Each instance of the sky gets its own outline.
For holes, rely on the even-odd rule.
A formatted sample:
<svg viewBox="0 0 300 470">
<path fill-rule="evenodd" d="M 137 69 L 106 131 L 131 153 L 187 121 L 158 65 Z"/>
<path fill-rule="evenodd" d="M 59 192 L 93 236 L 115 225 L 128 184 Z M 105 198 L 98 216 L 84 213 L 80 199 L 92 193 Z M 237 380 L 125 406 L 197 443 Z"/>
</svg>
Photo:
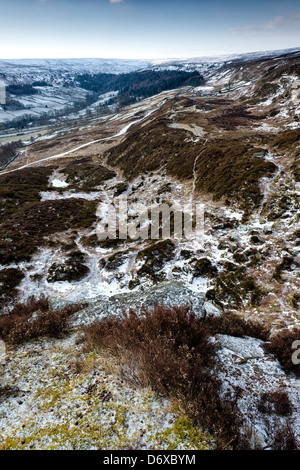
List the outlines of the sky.
<svg viewBox="0 0 300 470">
<path fill-rule="evenodd" d="M 300 0 L 275 1 L 271 0 L 212 0 L 208 1 L 196 0 L 0 0 L 0 59 L 49 58 L 105 58 L 128 59 L 155 59 L 188 58 L 300 47 Z"/>
</svg>

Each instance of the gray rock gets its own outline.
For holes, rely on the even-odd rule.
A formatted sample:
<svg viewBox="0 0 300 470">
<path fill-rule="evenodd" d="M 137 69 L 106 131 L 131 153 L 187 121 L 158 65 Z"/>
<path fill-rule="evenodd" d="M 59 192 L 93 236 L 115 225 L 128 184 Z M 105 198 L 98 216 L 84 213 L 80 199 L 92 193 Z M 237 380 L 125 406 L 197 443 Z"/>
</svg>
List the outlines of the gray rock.
<svg viewBox="0 0 300 470">
<path fill-rule="evenodd" d="M 191 307 L 197 315 L 204 315 L 204 300 L 205 294 L 196 293 L 191 290 L 181 282 L 171 281 L 173 282 L 163 282 L 143 291 L 142 290 L 133 292 L 119 294 L 110 297 L 102 296 L 89 302 L 89 306 L 76 314 L 72 318 L 72 326 L 79 327 L 90 323 L 98 319 L 104 318 L 109 315 L 117 316 L 132 309 L 139 312 L 144 308 L 153 308 L 155 304 L 167 306 L 184 306 Z"/>
<path fill-rule="evenodd" d="M 271 227 L 269 225 L 265 225 L 263 230 L 264 234 L 271 234 L 273 232 Z"/>
<path fill-rule="evenodd" d="M 215 306 L 212 302 L 206 301 L 204 304 L 204 310 L 207 316 L 216 316 L 218 317 L 222 315 L 222 311 Z"/>
<path fill-rule="evenodd" d="M 258 339 L 247 337 L 240 338 L 224 335 L 217 335 L 211 339 L 218 343 L 221 347 L 217 354 L 218 358 L 218 376 L 222 384 L 222 395 L 227 398 L 235 399 L 237 390 L 239 390 L 239 397 L 237 401 L 237 406 L 242 415 L 246 418 L 244 431 L 248 434 L 250 430 L 256 441 L 252 443 L 254 449 L 272 446 L 273 439 L 270 434 L 270 430 L 274 424 L 274 415 L 261 412 L 259 406 L 261 394 L 266 392 L 272 393 L 283 388 L 292 403 L 293 413 L 287 418 L 291 422 L 296 437 L 300 435 L 300 381 L 298 377 L 286 374 L 275 357 L 269 354 L 265 354 L 262 347 L 264 343 Z M 284 424 L 286 418 L 280 417 L 279 423 Z M 248 428 L 249 418 L 251 416 L 251 428 Z"/>
<path fill-rule="evenodd" d="M 262 348 L 262 341 L 252 338 L 248 337 L 242 338 L 234 337 L 226 335 L 217 335 L 217 339 L 223 348 L 225 348 L 232 352 L 236 355 L 243 359 L 263 358 L 265 354 Z"/>
<path fill-rule="evenodd" d="M 48 301 L 48 303 L 50 311 L 52 311 L 61 310 L 67 306 L 74 304 L 76 302 L 55 297 L 50 297 Z"/>
</svg>

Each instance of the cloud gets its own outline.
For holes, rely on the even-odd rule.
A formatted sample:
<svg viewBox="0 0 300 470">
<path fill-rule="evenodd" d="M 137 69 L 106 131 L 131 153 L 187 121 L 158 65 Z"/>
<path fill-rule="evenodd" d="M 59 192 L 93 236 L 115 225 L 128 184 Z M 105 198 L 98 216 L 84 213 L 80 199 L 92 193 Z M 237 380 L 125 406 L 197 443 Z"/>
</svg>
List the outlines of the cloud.
<svg viewBox="0 0 300 470">
<path fill-rule="evenodd" d="M 278 16 L 273 18 L 266 22 L 253 25 L 249 25 L 241 27 L 231 28 L 230 27 L 229 32 L 240 34 L 255 33 L 264 33 L 272 31 L 274 32 L 279 31 L 277 32 L 282 32 L 294 30 L 299 31 L 300 29 L 300 12 L 292 16 Z"/>
<path fill-rule="evenodd" d="M 267 30 L 271 30 L 275 29 L 279 26 L 281 25 L 285 22 L 285 18 L 281 16 L 279 16 L 272 19 L 264 24 L 264 29 Z"/>
<path fill-rule="evenodd" d="M 110 0 L 110 3 L 120 3 L 124 0 Z"/>
</svg>

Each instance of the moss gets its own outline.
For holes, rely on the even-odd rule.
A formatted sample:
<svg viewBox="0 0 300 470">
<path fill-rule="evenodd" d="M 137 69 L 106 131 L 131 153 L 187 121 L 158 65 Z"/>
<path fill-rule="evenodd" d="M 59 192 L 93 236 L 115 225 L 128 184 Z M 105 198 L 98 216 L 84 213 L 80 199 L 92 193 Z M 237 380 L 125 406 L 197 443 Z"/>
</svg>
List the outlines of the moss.
<svg viewBox="0 0 300 470">
<path fill-rule="evenodd" d="M 293 257 L 289 256 L 285 256 L 279 265 L 277 266 L 273 275 L 273 278 L 280 283 L 283 282 L 282 275 L 284 270 L 285 271 L 290 270 L 291 266 L 292 265 L 294 260 Z"/>
<path fill-rule="evenodd" d="M 263 241 L 259 238 L 260 237 L 256 235 L 252 235 L 250 239 L 250 242 L 253 244 L 258 245 L 263 244 Z"/>
<path fill-rule="evenodd" d="M 180 255 L 183 259 L 188 259 L 192 258 L 193 254 L 193 252 L 189 250 L 183 249 L 185 250 L 181 250 Z"/>
<path fill-rule="evenodd" d="M 72 261 L 72 258 L 61 264 L 56 263 L 52 264 L 48 272 L 47 281 L 50 283 L 61 281 L 76 282 L 80 281 L 89 274 L 89 268 L 84 264 L 78 261 Z"/>
<path fill-rule="evenodd" d="M 18 377 L 25 377 L 29 384 L 28 391 L 24 396 L 25 401 L 31 396 L 27 405 L 35 407 L 36 413 L 25 413 L 17 424 L 10 427 L 8 432 L 0 434 L 0 450 L 42 450 L 135 449 L 141 447 L 142 439 L 150 446 L 164 449 L 168 447 L 174 449 L 184 447 L 188 449 L 206 448 L 209 437 L 193 426 L 192 422 L 177 412 L 174 424 L 168 423 L 163 433 L 157 432 L 160 428 L 153 420 L 153 405 L 157 405 L 157 397 L 151 389 L 137 390 L 128 394 L 128 385 L 124 391 L 110 368 L 109 375 L 104 375 L 103 380 L 94 380 L 110 358 L 105 359 L 94 352 L 89 354 L 85 351 L 78 356 L 79 351 L 71 345 L 66 349 L 53 341 L 54 349 L 47 345 L 45 351 L 42 344 L 32 350 L 27 350 L 27 354 L 18 350 L 13 354 L 20 355 L 18 373 Z M 81 373 L 71 367 L 74 354 L 81 358 L 82 364 Z M 141 419 L 141 415 L 145 416 L 146 422 L 140 424 L 134 433 L 130 424 Z M 39 383 L 40 366 L 44 366 L 43 384 Z M 30 390 L 36 380 L 38 387 L 33 394 Z M 121 392 L 121 398 L 115 399 L 114 395 Z M 31 383 L 36 371 L 38 374 Z M 165 419 L 162 412 L 160 418 Z M 39 420 L 35 419 L 38 413 Z M 14 392 L 13 396 L 19 396 Z"/>
<path fill-rule="evenodd" d="M 75 250 L 77 247 L 76 243 L 73 241 L 68 242 L 70 243 L 61 244 L 61 250 L 64 252 L 68 252 L 72 250 Z"/>
<path fill-rule="evenodd" d="M 299 308 L 300 304 L 300 293 L 297 293 L 293 294 L 293 295 L 290 300 L 290 304 L 292 308 L 297 309 Z"/>
<path fill-rule="evenodd" d="M 247 276 L 245 267 L 239 267 L 233 272 L 224 270 L 216 279 L 213 290 L 210 294 L 212 299 L 223 307 L 225 305 L 232 308 L 240 308 L 245 300 L 252 305 L 258 305 L 264 294 L 264 292 L 257 286 L 252 278 Z"/>
<path fill-rule="evenodd" d="M 100 260 L 99 264 L 101 268 L 104 268 L 109 271 L 113 271 L 118 270 L 119 267 L 123 265 L 127 258 L 129 253 L 129 251 L 123 251 L 121 252 L 117 252 L 115 253 L 111 256 L 109 258 Z"/>
<path fill-rule="evenodd" d="M 121 182 L 116 185 L 114 193 L 114 197 L 118 197 L 119 196 L 128 190 L 129 184 L 126 182 Z"/>
<path fill-rule="evenodd" d="M 171 183 L 167 183 L 163 185 L 159 188 L 159 189 L 157 193 L 157 195 L 159 195 L 167 193 L 172 191 L 172 187 Z"/>
<path fill-rule="evenodd" d="M 193 269 L 193 273 L 194 277 L 208 277 L 210 278 L 215 276 L 218 272 L 217 268 L 216 268 L 208 258 L 204 258 L 194 261 L 192 261 Z"/>
<path fill-rule="evenodd" d="M 128 288 L 131 290 L 132 290 L 140 285 L 140 281 L 137 279 L 131 279 L 128 284 Z"/>
<path fill-rule="evenodd" d="M 294 161 L 292 165 L 292 168 L 293 176 L 296 182 L 300 182 L 300 151 L 298 150 L 297 149 Z"/>
<path fill-rule="evenodd" d="M 162 444 L 166 444 L 168 450 L 173 450 L 177 449 L 180 443 L 184 443 L 185 449 L 188 450 L 208 450 L 211 446 L 212 437 L 207 434 L 193 426 L 192 420 L 185 416 L 182 416 L 174 422 L 173 426 L 166 430 L 155 435 L 155 440 L 159 442 L 158 450 Z"/>
</svg>

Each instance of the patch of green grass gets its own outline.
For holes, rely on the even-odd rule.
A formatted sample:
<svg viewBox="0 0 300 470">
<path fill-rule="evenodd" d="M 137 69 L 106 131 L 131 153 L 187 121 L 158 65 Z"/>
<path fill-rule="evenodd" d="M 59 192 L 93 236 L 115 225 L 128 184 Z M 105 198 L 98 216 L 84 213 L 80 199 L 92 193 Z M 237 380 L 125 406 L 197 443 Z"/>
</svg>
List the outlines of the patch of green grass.
<svg viewBox="0 0 300 470">
<path fill-rule="evenodd" d="M 162 444 L 164 444 L 163 449 L 167 446 L 167 450 L 173 450 L 177 449 L 180 444 L 183 444 L 185 449 L 190 450 L 207 450 L 211 447 L 212 438 L 211 436 L 196 428 L 193 424 L 190 418 L 186 416 L 182 416 L 176 420 L 172 426 L 163 431 L 156 434 L 155 437 L 159 445 L 158 448 L 161 448 Z"/>
</svg>

